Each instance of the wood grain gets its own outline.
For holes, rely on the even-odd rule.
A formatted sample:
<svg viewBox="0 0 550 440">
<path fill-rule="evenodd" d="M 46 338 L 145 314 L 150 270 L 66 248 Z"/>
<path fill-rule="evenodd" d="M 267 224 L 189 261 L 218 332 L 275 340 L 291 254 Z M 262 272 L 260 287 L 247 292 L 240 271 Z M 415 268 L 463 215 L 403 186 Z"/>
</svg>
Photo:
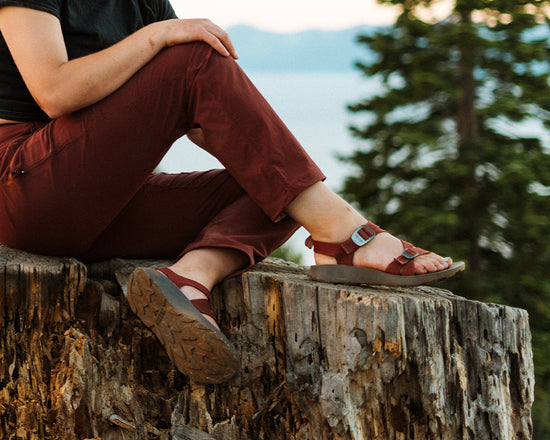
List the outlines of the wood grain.
<svg viewBox="0 0 550 440">
<path fill-rule="evenodd" d="M 240 373 L 226 384 L 205 386 L 191 381 L 174 368 L 160 343 L 129 309 L 124 294 L 129 273 L 137 266 L 161 266 L 168 262 L 115 260 L 87 266 L 73 259 L 39 256 L 0 247 L 0 439 L 127 439 L 212 438 L 220 440 L 461 439 L 529 439 L 532 434 L 530 411 L 533 400 L 534 377 L 528 316 L 524 310 L 472 301 L 433 287 L 404 288 L 354 287 L 310 282 L 303 268 L 272 259 L 241 276 L 226 281 L 212 292 L 213 309 L 225 334 L 240 352 Z"/>
</svg>

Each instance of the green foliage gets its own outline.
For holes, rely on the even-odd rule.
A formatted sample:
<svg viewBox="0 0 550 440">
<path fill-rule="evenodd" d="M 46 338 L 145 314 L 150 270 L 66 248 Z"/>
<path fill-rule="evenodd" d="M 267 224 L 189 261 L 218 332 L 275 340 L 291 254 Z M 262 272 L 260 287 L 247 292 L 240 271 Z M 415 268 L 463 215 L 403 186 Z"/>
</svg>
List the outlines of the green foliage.
<svg viewBox="0 0 550 440">
<path fill-rule="evenodd" d="M 366 215 L 389 230 L 419 245 L 467 262 L 467 272 L 446 282 L 445 286 L 462 295 L 487 301 L 496 301 L 528 309 L 531 318 L 536 366 L 537 400 L 534 408 L 535 438 L 550 438 L 550 347 L 547 341 L 550 324 L 550 150 L 538 137 L 520 130 L 521 125 L 538 123 L 541 130 L 550 128 L 549 44 L 547 23 L 543 23 L 542 1 L 482 0 L 456 0 L 452 15 L 438 23 L 426 23 L 418 18 L 418 7 L 431 5 L 427 0 L 383 1 L 401 6 L 403 11 L 394 26 L 374 35 L 359 37 L 359 42 L 377 53 L 378 59 L 371 65 L 357 63 L 366 76 L 379 76 L 384 87 L 381 92 L 350 107 L 350 111 L 368 114 L 368 124 L 350 128 L 356 137 L 364 140 L 363 147 L 345 160 L 356 165 L 356 173 L 345 181 L 343 194 L 365 210 Z"/>
<path fill-rule="evenodd" d="M 295 264 L 302 265 L 302 255 L 297 252 L 289 245 L 283 245 L 275 250 L 269 257 L 279 258 L 284 260 L 294 262 Z"/>
</svg>

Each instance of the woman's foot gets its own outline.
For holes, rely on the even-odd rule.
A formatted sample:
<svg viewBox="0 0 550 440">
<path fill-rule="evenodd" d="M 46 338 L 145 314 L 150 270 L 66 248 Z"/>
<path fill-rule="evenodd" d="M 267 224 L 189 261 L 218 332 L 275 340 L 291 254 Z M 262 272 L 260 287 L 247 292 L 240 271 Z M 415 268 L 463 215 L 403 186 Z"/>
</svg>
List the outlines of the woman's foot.
<svg viewBox="0 0 550 440">
<path fill-rule="evenodd" d="M 213 319 L 208 299 L 208 289 L 195 281 L 180 276 L 166 268 L 158 270 L 137 268 L 132 274 L 128 284 L 128 301 L 133 311 L 151 330 L 163 345 L 168 355 L 180 371 L 197 381 L 205 383 L 221 383 L 231 378 L 239 368 L 238 352 L 220 331 L 217 325 L 213 325 L 207 318 Z M 190 293 L 182 294 L 182 290 L 186 285 L 191 286 Z M 200 295 L 192 290 L 199 290 Z M 195 298 L 189 299 L 187 295 Z"/>
<path fill-rule="evenodd" d="M 400 256 L 404 250 L 404 246 L 401 240 L 387 232 L 383 232 L 375 236 L 367 245 L 359 247 L 354 253 L 353 258 L 353 265 L 359 267 L 363 267 L 380 270 L 385 270 L 390 263 L 392 263 L 395 258 Z M 421 274 L 440 271 L 451 267 L 453 262 L 451 258 L 444 258 L 432 252 L 422 255 L 417 256 L 414 260 L 414 274 Z M 337 264 L 336 258 L 334 257 L 315 252 L 314 256 L 316 264 L 321 265 L 328 265 Z"/>
<path fill-rule="evenodd" d="M 436 254 L 413 246 L 393 236 L 369 222 L 348 203 L 325 186 L 322 182 L 318 182 L 299 194 L 285 209 L 286 213 L 296 220 L 310 232 L 311 236 L 306 243 L 309 247 L 313 247 L 317 266 L 313 266 L 310 272 L 311 277 L 321 281 L 357 284 L 415 285 L 432 282 L 451 276 L 464 268 L 464 263 L 453 263 L 450 258 L 446 259 Z M 368 224 L 375 229 L 370 232 Z"/>
<path fill-rule="evenodd" d="M 220 329 L 216 321 L 211 307 L 210 298 L 210 289 L 195 280 L 185 277 L 168 267 L 157 269 L 157 270 L 162 273 L 178 288 L 180 292 L 202 315 L 213 327 L 220 331 Z"/>
<path fill-rule="evenodd" d="M 314 280 L 337 283 L 404 286 L 411 286 L 432 283 L 449 277 L 464 269 L 464 263 L 453 263 L 450 258 L 444 258 L 436 254 L 414 246 L 393 236 L 380 228 L 372 222 L 368 222 L 356 229 L 347 240 L 335 243 L 315 240 L 311 237 L 306 240 L 306 245 L 314 249 L 317 265 L 310 268 L 310 275 Z"/>
<path fill-rule="evenodd" d="M 242 253 L 233 249 L 225 248 L 198 248 L 187 253 L 179 260 L 166 269 L 178 276 L 193 280 L 203 288 L 198 288 L 188 284 L 183 284 L 173 280 L 180 290 L 183 295 L 190 301 L 208 306 L 209 313 L 203 313 L 204 318 L 213 326 L 220 331 L 220 329 L 211 311 L 209 301 L 209 291 L 217 284 L 230 274 L 247 264 L 247 257 Z"/>
<path fill-rule="evenodd" d="M 184 285 L 179 289 L 182 293 L 189 301 L 193 302 L 197 300 L 205 300 L 209 301 L 209 298 L 202 292 L 198 289 L 194 287 L 188 285 Z M 219 326 L 215 319 L 209 314 L 202 313 L 203 317 L 214 327 L 218 330 L 220 330 Z"/>
</svg>

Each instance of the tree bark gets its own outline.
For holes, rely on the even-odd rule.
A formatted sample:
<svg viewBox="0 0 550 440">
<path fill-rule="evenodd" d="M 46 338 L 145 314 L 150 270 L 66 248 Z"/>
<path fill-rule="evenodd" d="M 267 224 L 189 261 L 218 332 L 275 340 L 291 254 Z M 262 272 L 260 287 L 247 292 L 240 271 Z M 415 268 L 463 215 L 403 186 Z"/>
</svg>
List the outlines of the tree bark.
<svg viewBox="0 0 550 440">
<path fill-rule="evenodd" d="M 237 278 L 227 280 L 213 291 L 211 302 L 223 330 L 241 353 L 241 368 L 236 378 L 219 386 L 195 384 L 174 369 L 156 337 L 131 313 L 124 296 L 127 276 L 138 265 L 159 266 L 167 262 L 114 260 L 87 266 L 73 259 L 43 257 L 0 247 L 0 437 L 4 439 L 221 439 L 225 440 L 456 439 L 530 439 L 532 432 L 530 413 L 534 382 L 528 315 L 523 310 L 471 301 L 437 288 L 374 288 L 324 284 L 309 281 L 304 268 L 270 260 Z"/>
</svg>

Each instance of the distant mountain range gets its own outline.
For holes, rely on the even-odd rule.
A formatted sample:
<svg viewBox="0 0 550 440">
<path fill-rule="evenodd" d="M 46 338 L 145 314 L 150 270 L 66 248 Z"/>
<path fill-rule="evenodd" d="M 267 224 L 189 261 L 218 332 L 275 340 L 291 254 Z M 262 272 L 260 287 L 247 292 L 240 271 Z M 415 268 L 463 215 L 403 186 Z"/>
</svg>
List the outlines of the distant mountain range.
<svg viewBox="0 0 550 440">
<path fill-rule="evenodd" d="M 363 45 L 359 45 L 356 41 L 358 36 L 374 32 L 378 28 L 369 26 L 360 26 L 338 31 L 311 30 L 288 34 L 283 34 L 264 31 L 250 26 L 238 25 L 227 29 L 237 49 L 240 65 L 247 70 L 291 71 L 348 71 L 356 69 L 353 64 L 357 61 L 371 61 L 376 56 Z"/>
<path fill-rule="evenodd" d="M 359 45 L 356 38 L 360 35 L 369 35 L 383 28 L 372 26 L 361 26 L 335 31 L 310 30 L 294 33 L 283 34 L 265 31 L 246 25 L 238 25 L 227 29 L 235 45 L 240 58 L 238 63 L 247 70 L 264 71 L 354 71 L 356 61 L 371 62 L 376 59 L 376 54 L 368 49 L 365 45 Z M 550 38 L 550 27 L 545 23 L 525 33 L 526 41 Z"/>
</svg>

